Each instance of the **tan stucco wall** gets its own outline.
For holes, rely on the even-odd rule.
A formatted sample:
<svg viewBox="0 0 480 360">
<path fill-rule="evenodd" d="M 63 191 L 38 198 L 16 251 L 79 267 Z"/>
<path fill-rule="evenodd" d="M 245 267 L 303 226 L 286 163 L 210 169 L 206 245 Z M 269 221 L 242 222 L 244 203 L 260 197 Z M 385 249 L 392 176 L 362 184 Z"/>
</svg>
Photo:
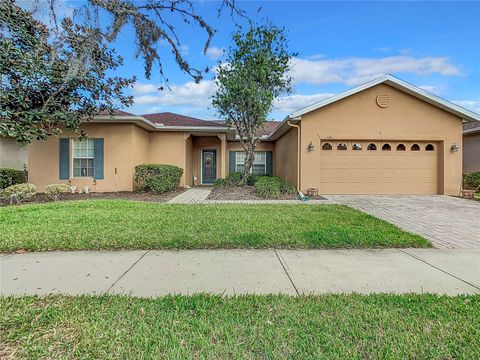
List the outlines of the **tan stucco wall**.
<svg viewBox="0 0 480 360">
<path fill-rule="evenodd" d="M 472 172 L 476 172 L 480 171 L 480 132 L 477 133 L 464 135 L 463 140 L 463 172 L 466 173 Z"/>
<path fill-rule="evenodd" d="M 458 195 L 461 184 L 462 175 L 462 145 L 458 152 L 453 153 L 449 150 L 453 143 L 462 144 L 462 119 L 389 86 L 381 84 L 302 116 L 301 123 L 301 165 L 300 188 L 304 190 L 309 187 L 316 187 L 321 171 L 320 164 L 321 156 L 320 143 L 321 139 L 346 140 L 352 139 L 377 140 L 420 140 L 438 142 L 439 146 L 439 159 L 438 170 L 439 188 L 437 193 L 444 194 Z M 380 108 L 376 103 L 376 98 L 379 93 L 386 93 L 390 95 L 391 105 L 386 108 Z M 312 152 L 307 149 L 310 141 L 316 146 Z"/>
<path fill-rule="evenodd" d="M 145 149 L 140 140 L 146 141 L 145 135 L 135 130 L 136 125 L 128 124 L 85 124 L 81 126 L 91 138 L 104 138 L 104 179 L 95 181 L 91 178 L 71 178 L 71 184 L 80 187 L 88 185 L 91 191 L 129 191 L 133 189 L 134 166 L 139 163 L 146 162 L 141 159 L 142 151 L 132 151 L 135 142 L 140 149 Z M 29 181 L 37 186 L 39 191 L 43 191 L 46 185 L 54 183 L 64 183 L 68 181 L 59 179 L 59 137 L 49 137 L 49 139 L 32 143 L 29 147 L 28 156 Z M 65 132 L 60 137 L 76 137 L 72 133 Z M 114 174 L 117 169 L 117 175 Z"/>
<path fill-rule="evenodd" d="M 288 182 L 297 187 L 297 169 L 298 159 L 297 155 L 298 151 L 298 130 L 295 128 L 291 128 L 276 141 L 275 146 L 274 167 L 273 171 L 276 176 L 279 176 Z"/>
<path fill-rule="evenodd" d="M 27 160 L 28 150 L 26 145 L 22 145 L 16 141 L 12 138 L 0 137 L 0 168 L 10 168 L 20 170 L 24 170 L 24 164 L 27 165 Z"/>
<path fill-rule="evenodd" d="M 193 167 L 192 169 L 193 163 L 192 164 L 193 158 L 193 140 L 191 136 L 189 136 L 186 141 L 186 155 L 185 153 L 186 161 L 185 173 L 186 181 L 186 185 L 191 186 L 193 186 Z"/>
</svg>

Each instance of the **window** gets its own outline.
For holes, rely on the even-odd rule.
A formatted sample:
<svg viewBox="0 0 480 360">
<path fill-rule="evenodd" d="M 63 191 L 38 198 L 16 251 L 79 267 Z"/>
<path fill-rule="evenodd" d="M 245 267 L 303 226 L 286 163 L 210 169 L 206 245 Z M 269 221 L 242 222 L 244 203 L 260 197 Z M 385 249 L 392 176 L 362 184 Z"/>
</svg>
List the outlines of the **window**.
<svg viewBox="0 0 480 360">
<path fill-rule="evenodd" d="M 352 150 L 356 150 L 357 151 L 362 150 L 363 147 L 362 146 L 360 143 L 354 143 L 352 146 Z"/>
<path fill-rule="evenodd" d="M 406 151 L 406 148 L 404 144 L 398 144 L 396 148 L 398 152 L 399 151 Z"/>
<path fill-rule="evenodd" d="M 332 145 L 329 143 L 324 143 L 322 146 L 322 150 L 332 150 Z"/>
<path fill-rule="evenodd" d="M 262 175 L 267 173 L 266 164 L 266 152 L 260 152 L 255 152 L 255 156 L 254 161 L 251 168 L 251 173 L 256 174 Z M 244 172 L 244 168 L 246 153 L 239 151 L 235 153 L 236 158 L 235 161 L 235 172 Z"/>
<path fill-rule="evenodd" d="M 434 145 L 432 144 L 427 144 L 425 148 L 425 151 L 434 151 Z"/>
<path fill-rule="evenodd" d="M 347 144 L 343 143 L 339 143 L 337 146 L 337 150 L 347 150 Z"/>
<path fill-rule="evenodd" d="M 420 146 L 417 144 L 413 144 L 411 147 L 411 151 L 420 151 Z"/>
<path fill-rule="evenodd" d="M 386 143 L 387 144 L 383 144 L 382 149 L 384 151 L 391 151 L 391 147 L 390 144 Z"/>
<path fill-rule="evenodd" d="M 367 146 L 367 150 L 369 151 L 373 151 L 377 150 L 377 148 L 376 144 L 372 143 L 371 143 Z"/>
<path fill-rule="evenodd" d="M 75 139 L 73 142 L 73 177 L 93 177 L 94 169 L 94 141 L 91 139 L 85 139 L 81 140 Z"/>
</svg>

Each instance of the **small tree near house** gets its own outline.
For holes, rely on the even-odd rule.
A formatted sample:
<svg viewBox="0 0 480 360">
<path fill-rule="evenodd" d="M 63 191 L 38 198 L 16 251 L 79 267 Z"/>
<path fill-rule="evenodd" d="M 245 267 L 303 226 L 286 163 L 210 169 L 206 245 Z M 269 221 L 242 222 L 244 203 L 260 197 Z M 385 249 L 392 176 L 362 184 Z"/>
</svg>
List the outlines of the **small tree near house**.
<svg viewBox="0 0 480 360">
<path fill-rule="evenodd" d="M 290 58 L 295 55 L 289 53 L 284 29 L 268 24 L 269 25 L 252 27 L 245 33 L 238 31 L 233 34 L 233 44 L 228 51 L 225 63 L 219 64 L 215 80 L 217 88 L 212 98 L 212 104 L 222 118 L 226 119 L 226 124 L 235 128 L 245 151 L 244 179 L 246 179 L 254 160 L 254 153 L 257 145 L 260 141 L 259 132 L 265 125 L 267 116 L 272 109 L 275 100 L 281 93 L 289 93 L 291 89 L 291 78 L 288 74 Z"/>
</svg>

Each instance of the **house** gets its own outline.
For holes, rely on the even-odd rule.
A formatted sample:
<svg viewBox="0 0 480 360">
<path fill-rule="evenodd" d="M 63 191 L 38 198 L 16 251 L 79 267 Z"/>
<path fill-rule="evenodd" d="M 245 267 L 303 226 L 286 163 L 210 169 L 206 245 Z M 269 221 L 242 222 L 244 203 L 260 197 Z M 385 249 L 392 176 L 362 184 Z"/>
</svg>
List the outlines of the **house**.
<svg viewBox="0 0 480 360">
<path fill-rule="evenodd" d="M 316 188 L 320 194 L 458 194 L 462 183 L 462 124 L 480 120 L 480 116 L 392 76 L 388 75 L 292 113 L 281 122 L 269 122 L 260 136 L 262 141 L 258 145 L 253 171 L 281 176 L 304 192 L 307 188 Z M 235 131 L 219 121 L 207 121 L 170 113 L 151 114 L 140 116 L 118 111 L 114 116 L 103 115 L 81 126 L 89 136 L 89 140 L 77 141 L 73 134 L 65 133 L 59 137 L 33 143 L 29 148 L 29 166 L 30 181 L 41 188 L 48 184 L 68 181 L 77 186 L 89 185 L 92 191 L 116 191 L 133 189 L 134 166 L 144 163 L 163 163 L 176 165 L 184 169 L 180 186 L 211 185 L 215 179 L 243 169 L 244 152 Z"/>
<path fill-rule="evenodd" d="M 0 168 L 10 168 L 18 170 L 23 170 L 27 163 L 27 146 L 18 143 L 14 138 L 8 137 L 0 137 Z"/>
<path fill-rule="evenodd" d="M 480 123 L 476 122 L 464 124 L 463 133 L 463 145 L 464 149 L 463 154 L 463 169 L 464 173 L 480 172 Z"/>
</svg>

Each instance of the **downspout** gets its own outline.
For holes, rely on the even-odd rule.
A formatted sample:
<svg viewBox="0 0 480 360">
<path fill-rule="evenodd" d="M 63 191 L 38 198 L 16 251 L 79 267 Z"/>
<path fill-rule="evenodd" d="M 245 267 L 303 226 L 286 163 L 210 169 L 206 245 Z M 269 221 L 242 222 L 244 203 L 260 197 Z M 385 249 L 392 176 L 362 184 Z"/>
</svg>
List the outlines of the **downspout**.
<svg viewBox="0 0 480 360">
<path fill-rule="evenodd" d="M 288 119 L 287 124 L 291 127 L 297 128 L 297 154 L 297 191 L 300 192 L 300 172 L 301 146 L 300 140 L 301 138 L 301 130 L 299 125 L 292 124 Z"/>
</svg>

